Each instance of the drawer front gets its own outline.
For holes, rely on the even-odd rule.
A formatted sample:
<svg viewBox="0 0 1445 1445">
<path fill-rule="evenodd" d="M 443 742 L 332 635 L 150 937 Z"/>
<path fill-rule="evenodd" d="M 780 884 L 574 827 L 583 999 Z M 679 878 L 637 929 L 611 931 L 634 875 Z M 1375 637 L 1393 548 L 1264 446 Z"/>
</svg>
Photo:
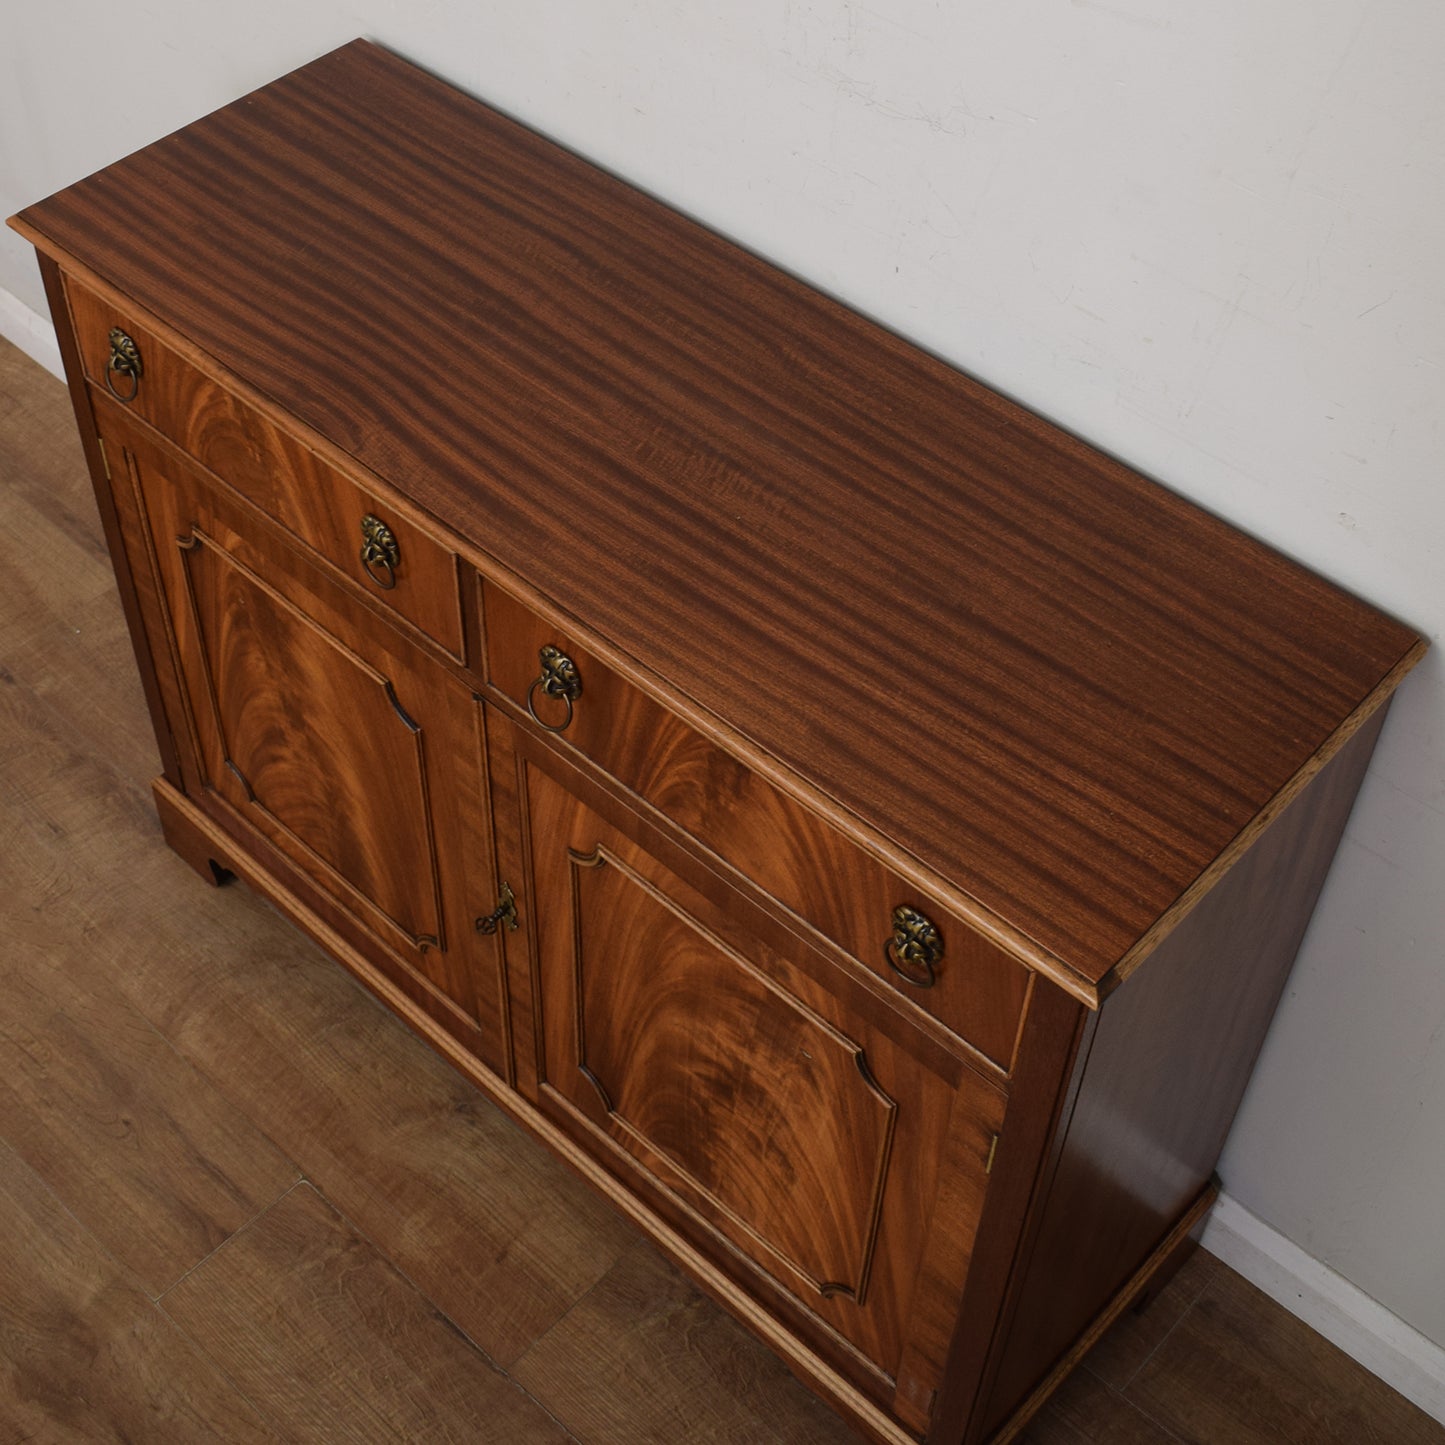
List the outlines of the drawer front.
<svg viewBox="0 0 1445 1445">
<path fill-rule="evenodd" d="M 340 474 L 303 445 L 195 367 L 112 304 L 67 278 L 67 293 L 86 376 L 97 389 L 126 402 L 129 413 L 147 421 L 274 520 L 364 592 L 403 617 L 460 660 L 464 652 L 456 558 L 448 550 Z M 139 374 L 111 365 L 113 329 L 130 338 L 139 359 Z M 362 558 L 368 545 L 372 561 Z"/>
<path fill-rule="evenodd" d="M 961 920 L 950 915 L 830 825 L 688 726 L 496 586 L 483 583 L 488 680 L 547 727 L 827 936 L 1007 1073 L 1011 1066 L 1027 999 L 1030 971 Z M 914 909 L 935 927 L 941 952 L 931 966 L 900 956 L 895 943 L 895 909 Z M 543 648 L 555 648 L 575 666 L 581 692 L 573 701 L 553 696 L 541 684 Z M 919 981 L 902 978 L 899 967 Z"/>
</svg>

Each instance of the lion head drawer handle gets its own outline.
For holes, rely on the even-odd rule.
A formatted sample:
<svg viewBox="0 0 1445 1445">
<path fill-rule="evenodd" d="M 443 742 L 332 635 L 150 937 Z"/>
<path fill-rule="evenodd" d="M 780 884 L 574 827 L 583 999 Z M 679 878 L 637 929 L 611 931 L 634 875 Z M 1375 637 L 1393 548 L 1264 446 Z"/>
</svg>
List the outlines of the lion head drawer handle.
<svg viewBox="0 0 1445 1445">
<path fill-rule="evenodd" d="M 541 673 L 532 683 L 527 694 L 526 702 L 529 713 L 540 726 L 556 733 L 564 732 L 572 721 L 574 701 L 582 695 L 582 681 L 574 661 L 553 645 L 544 645 L 540 650 Z M 536 692 L 540 688 L 544 696 L 561 699 L 566 705 L 565 717 L 560 724 L 549 723 L 539 716 L 535 704 Z"/>
<path fill-rule="evenodd" d="M 893 933 L 885 945 L 885 956 L 890 967 L 908 984 L 921 988 L 932 987 L 936 981 L 936 968 L 943 954 L 943 941 L 938 929 L 926 915 L 911 907 L 900 905 L 893 910 Z"/>
<path fill-rule="evenodd" d="M 399 546 L 390 528 L 374 515 L 368 514 L 361 519 L 362 543 L 360 559 L 371 579 L 384 590 L 392 590 L 396 584 L 396 569 L 399 564 Z"/>
<path fill-rule="evenodd" d="M 138 348 L 134 340 L 121 328 L 112 328 L 109 333 L 109 357 L 105 375 L 106 386 L 121 403 L 129 404 L 137 394 L 140 379 L 143 373 L 143 367 Z M 117 382 L 116 377 L 123 378 L 124 390 Z"/>
</svg>

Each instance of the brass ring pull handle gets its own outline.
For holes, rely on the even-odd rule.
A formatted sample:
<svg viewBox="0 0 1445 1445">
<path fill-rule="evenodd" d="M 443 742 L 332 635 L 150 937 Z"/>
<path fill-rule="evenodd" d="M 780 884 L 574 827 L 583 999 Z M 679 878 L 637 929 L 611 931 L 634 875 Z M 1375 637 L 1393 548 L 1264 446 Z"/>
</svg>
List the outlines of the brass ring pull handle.
<svg viewBox="0 0 1445 1445">
<path fill-rule="evenodd" d="M 936 968 L 943 954 L 943 941 L 936 926 L 922 912 L 907 906 L 898 906 L 893 911 L 893 933 L 884 946 L 885 958 L 895 973 L 910 985 L 921 988 L 932 987 L 936 981 Z"/>
<path fill-rule="evenodd" d="M 120 328 L 112 328 L 109 333 L 109 358 L 105 374 L 106 385 L 114 397 L 124 404 L 129 404 L 137 394 L 143 367 L 138 349 L 133 339 Z M 116 383 L 116 376 L 128 379 L 128 389 L 122 390 Z"/>
<path fill-rule="evenodd" d="M 574 662 L 555 646 L 545 645 L 540 650 L 539 655 L 542 671 L 529 688 L 526 699 L 527 710 L 535 721 L 546 730 L 558 733 L 564 732 L 572 721 L 575 700 L 582 695 L 582 680 Z M 562 699 L 566 705 L 566 716 L 560 724 L 548 723 L 538 715 L 534 701 L 539 686 L 545 696 Z"/>
<path fill-rule="evenodd" d="M 399 547 L 390 528 L 374 515 L 368 514 L 361 519 L 362 542 L 360 560 L 371 579 L 383 590 L 392 590 L 396 584 L 396 569 L 399 564 Z"/>
</svg>

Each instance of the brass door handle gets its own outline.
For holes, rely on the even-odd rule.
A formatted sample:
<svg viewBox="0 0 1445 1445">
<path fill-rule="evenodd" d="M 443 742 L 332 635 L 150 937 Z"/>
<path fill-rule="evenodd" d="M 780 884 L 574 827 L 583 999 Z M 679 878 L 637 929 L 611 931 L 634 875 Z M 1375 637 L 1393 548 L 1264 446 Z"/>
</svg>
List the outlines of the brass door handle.
<svg viewBox="0 0 1445 1445">
<path fill-rule="evenodd" d="M 575 700 L 581 696 L 583 688 L 581 678 L 575 663 L 555 646 L 545 645 L 538 651 L 542 671 L 529 688 L 526 699 L 527 708 L 534 721 L 547 730 L 557 733 L 564 732 L 572 721 Z M 560 724 L 548 723 L 539 716 L 535 706 L 535 695 L 539 687 L 545 696 L 561 699 L 566 704 L 566 715 Z"/>
<path fill-rule="evenodd" d="M 125 404 L 129 404 L 137 394 L 140 379 L 143 373 L 143 366 L 137 345 L 131 337 L 120 328 L 112 328 L 109 333 L 109 357 L 105 374 L 106 385 L 115 398 Z M 129 386 L 123 391 L 116 383 L 116 376 L 127 379 Z"/>
<path fill-rule="evenodd" d="M 392 590 L 396 584 L 396 569 L 399 564 L 399 546 L 390 528 L 374 515 L 368 514 L 361 519 L 362 545 L 359 558 L 371 579 L 384 590 Z M 384 574 L 377 569 L 385 568 Z"/>
<path fill-rule="evenodd" d="M 927 916 L 917 909 L 901 905 L 893 910 L 893 933 L 884 945 L 885 958 L 895 973 L 910 985 L 921 988 L 932 987 L 936 981 L 936 969 L 943 953 L 943 941 L 938 929 Z"/>
</svg>

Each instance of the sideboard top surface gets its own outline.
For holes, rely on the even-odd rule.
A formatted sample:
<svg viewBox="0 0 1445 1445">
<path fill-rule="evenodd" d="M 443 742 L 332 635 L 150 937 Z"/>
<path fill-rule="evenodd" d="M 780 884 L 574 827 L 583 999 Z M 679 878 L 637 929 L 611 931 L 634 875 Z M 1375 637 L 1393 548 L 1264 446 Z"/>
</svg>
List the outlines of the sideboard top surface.
<svg viewBox="0 0 1445 1445">
<path fill-rule="evenodd" d="M 20 213 L 19 226 L 53 256 L 86 266 L 142 306 L 175 322 L 195 345 L 575 617 L 642 671 L 821 793 L 1086 981 L 1102 980 L 1420 642 L 1410 629 L 829 299 L 378 47 L 358 40 Z"/>
</svg>

